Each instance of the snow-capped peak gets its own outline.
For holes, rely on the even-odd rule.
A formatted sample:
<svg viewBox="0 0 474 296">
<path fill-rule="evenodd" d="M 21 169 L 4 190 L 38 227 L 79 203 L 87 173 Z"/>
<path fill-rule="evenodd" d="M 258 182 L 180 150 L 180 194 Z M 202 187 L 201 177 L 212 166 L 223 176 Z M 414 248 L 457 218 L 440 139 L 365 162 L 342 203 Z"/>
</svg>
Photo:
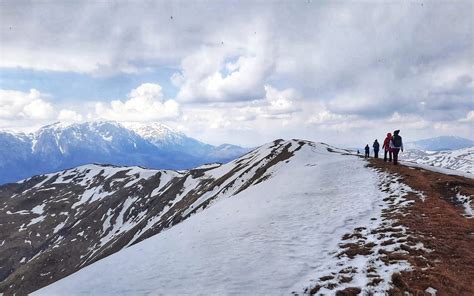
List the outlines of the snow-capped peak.
<svg viewBox="0 0 474 296">
<path fill-rule="evenodd" d="M 135 132 L 139 135 L 148 140 L 155 140 L 159 139 L 164 140 L 174 136 L 184 137 L 185 135 L 164 124 L 156 122 L 148 123 L 125 122 L 121 124 L 126 128 L 131 130 Z"/>
</svg>

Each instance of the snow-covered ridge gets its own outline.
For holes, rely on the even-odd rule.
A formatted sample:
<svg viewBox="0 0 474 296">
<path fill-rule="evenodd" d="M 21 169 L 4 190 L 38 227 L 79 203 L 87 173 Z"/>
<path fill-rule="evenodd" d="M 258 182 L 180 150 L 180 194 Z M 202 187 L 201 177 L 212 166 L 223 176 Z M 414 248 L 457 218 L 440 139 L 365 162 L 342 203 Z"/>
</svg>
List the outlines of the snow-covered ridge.
<svg viewBox="0 0 474 296">
<path fill-rule="evenodd" d="M 400 159 L 405 161 L 423 165 L 428 165 L 437 168 L 441 168 L 448 169 L 471 174 L 474 174 L 474 147 L 469 148 L 465 148 L 456 150 L 446 151 L 433 151 L 411 150 L 407 150 L 400 154 Z"/>
<path fill-rule="evenodd" d="M 333 154 L 328 151 L 329 146 L 303 141 L 287 141 L 279 140 L 258 148 L 235 160 L 223 165 L 216 164 L 198 167 L 190 170 L 151 170 L 138 167 L 126 167 L 94 164 L 81 166 L 63 171 L 29 178 L 18 183 L 0 187 L 0 216 L 12 221 L 2 232 L 0 240 L 7 247 L 0 250 L 0 260 L 9 260 L 0 262 L 0 266 L 10 266 L 12 272 L 6 280 L 13 290 L 34 288 L 30 285 L 46 284 L 128 246 L 132 245 L 158 233 L 190 217 L 215 203 L 251 188 L 256 184 L 270 180 L 282 166 L 289 166 L 294 158 L 303 159 L 308 154 Z M 50 257 L 63 258 L 57 265 L 45 264 Z M 24 246 L 19 249 L 9 247 L 14 245 Z M 24 269 L 17 269 L 24 264 L 29 266 Z M 18 233 L 13 240 L 11 233 Z"/>
<path fill-rule="evenodd" d="M 118 243 L 111 235 L 119 229 L 127 229 L 120 244 L 130 247 L 87 267 L 70 277 L 39 291 L 40 295 L 60 293 L 75 294 L 90 291 L 103 295 L 130 293 L 145 293 L 186 294 L 192 285 L 192 294 L 281 294 L 301 288 L 299 281 L 306 275 L 311 275 L 315 267 L 333 258 L 329 251 L 336 248 L 340 237 L 359 222 L 368 220 L 377 208 L 376 199 L 385 196 L 378 193 L 377 175 L 366 168 L 363 160 L 328 145 L 296 140 L 289 141 L 277 140 L 254 150 L 239 158 L 224 165 L 199 167 L 174 178 L 159 188 L 148 188 L 148 198 L 124 201 L 124 207 L 134 207 L 137 217 L 142 217 L 140 204 L 152 199 L 157 203 L 163 200 L 162 210 L 143 215 L 142 222 L 129 218 L 127 211 L 117 217 L 128 217 L 117 229 L 109 206 L 94 207 L 104 208 L 105 218 L 98 223 L 97 232 L 102 234 L 99 240 L 108 240 L 108 244 L 118 252 Z M 101 257 L 100 252 L 86 261 L 81 267 Z M 146 189 L 153 178 L 140 184 Z M 118 196 L 109 196 L 101 199 L 103 203 Z M 354 190 L 354 184 L 359 185 L 361 190 Z M 101 228 L 112 229 L 104 234 Z M 116 211 L 122 213 L 120 205 Z"/>
<path fill-rule="evenodd" d="M 186 136 L 183 133 L 179 132 L 164 124 L 155 122 L 146 124 L 144 123 L 129 122 L 125 122 L 121 124 L 129 129 L 134 131 L 141 136 L 146 139 L 153 140 L 157 139 L 166 140 L 170 138 L 177 137 L 182 137 Z"/>
</svg>

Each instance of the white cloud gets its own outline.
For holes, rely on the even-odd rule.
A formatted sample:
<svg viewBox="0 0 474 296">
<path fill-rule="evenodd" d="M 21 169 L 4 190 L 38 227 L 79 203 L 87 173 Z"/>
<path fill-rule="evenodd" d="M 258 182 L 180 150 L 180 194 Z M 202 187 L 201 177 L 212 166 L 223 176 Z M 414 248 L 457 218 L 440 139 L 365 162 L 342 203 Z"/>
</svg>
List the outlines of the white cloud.
<svg viewBox="0 0 474 296">
<path fill-rule="evenodd" d="M 474 122 L 474 110 L 472 110 L 468 112 L 465 118 L 460 119 L 459 122 Z"/>
<path fill-rule="evenodd" d="M 221 32 L 216 33 L 216 39 L 225 41 L 210 45 L 203 46 L 183 58 L 180 64 L 181 71 L 171 77 L 173 84 L 180 88 L 176 100 L 184 102 L 223 102 L 250 101 L 260 99 L 265 93 L 264 85 L 273 71 L 275 59 L 273 46 L 269 38 L 268 28 L 257 21 L 252 20 L 247 23 L 232 29 L 239 30 L 221 37 Z M 259 32 L 257 37 L 255 31 Z"/>
<path fill-rule="evenodd" d="M 298 96 L 294 89 L 287 89 L 280 91 L 274 88 L 269 85 L 264 85 L 265 93 L 265 99 L 268 106 L 263 110 L 264 116 L 272 117 L 271 116 L 289 115 L 300 110 L 300 108 L 293 102 Z"/>
<path fill-rule="evenodd" d="M 180 115 L 180 108 L 178 103 L 174 100 L 164 100 L 161 85 L 149 83 L 145 83 L 130 92 L 128 99 L 124 101 L 120 100 L 114 100 L 109 103 L 110 104 L 99 102 L 95 104 L 95 112 L 96 116 L 109 120 L 124 121 L 135 121 L 139 122 L 165 120 L 174 119 Z"/>
<path fill-rule="evenodd" d="M 468 124 L 474 119 L 472 54 L 473 50 L 472 4 L 468 1 L 420 3 L 411 1 L 398 4 L 302 1 L 227 4 L 219 1 L 183 3 L 151 2 L 145 7 L 127 2 L 112 5 L 104 1 L 83 3 L 68 2 L 49 4 L 0 1 L 0 11 L 9 11 L 1 15 L 5 23 L 11 24 L 12 30 L 1 30 L 2 50 L 0 67 L 79 72 L 95 75 L 112 75 L 119 72 L 132 73 L 165 68 L 177 69 L 170 79 L 179 92 L 175 98 L 164 98 L 160 85 L 143 85 L 131 92 L 127 98 L 110 102 L 90 102 L 76 108 L 68 106 L 59 118 L 98 118 L 135 121 L 168 120 L 194 133 L 216 139 L 233 137 L 232 131 L 247 131 L 251 140 L 278 134 L 317 136 L 324 135 L 335 140 L 366 130 L 381 131 L 399 126 L 416 131 L 422 138 L 439 132 L 472 136 Z M 12 120 L 19 118 L 45 118 L 53 107 L 44 97 L 22 98 L 0 105 L 0 118 Z M 252 128 L 259 131 L 251 135 Z"/>
<path fill-rule="evenodd" d="M 58 120 L 64 122 L 79 122 L 83 120 L 83 116 L 75 111 L 73 110 L 65 109 L 61 109 L 58 116 Z"/>
<path fill-rule="evenodd" d="M 349 116 L 338 115 L 340 114 L 335 114 L 327 110 L 323 110 L 319 111 L 315 114 L 310 116 L 306 122 L 309 124 L 321 124 L 325 123 L 341 121 L 350 119 L 347 117 Z"/>
<path fill-rule="evenodd" d="M 31 89 L 28 93 L 11 90 L 0 90 L 0 119 L 21 120 L 25 119 L 36 120 L 45 120 L 53 118 L 55 117 L 55 111 L 51 103 L 50 103 L 43 99 L 44 95 L 35 89 Z"/>
</svg>

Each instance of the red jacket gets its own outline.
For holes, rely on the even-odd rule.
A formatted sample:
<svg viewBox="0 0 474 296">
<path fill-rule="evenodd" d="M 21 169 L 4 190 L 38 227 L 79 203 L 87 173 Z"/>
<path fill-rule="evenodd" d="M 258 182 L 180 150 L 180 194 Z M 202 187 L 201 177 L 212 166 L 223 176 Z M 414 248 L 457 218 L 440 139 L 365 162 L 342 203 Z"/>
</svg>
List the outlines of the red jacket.
<svg viewBox="0 0 474 296">
<path fill-rule="evenodd" d="M 391 133 L 387 133 L 387 136 L 384 141 L 382 148 L 386 150 L 386 151 L 390 150 L 389 144 L 392 137 Z"/>
</svg>

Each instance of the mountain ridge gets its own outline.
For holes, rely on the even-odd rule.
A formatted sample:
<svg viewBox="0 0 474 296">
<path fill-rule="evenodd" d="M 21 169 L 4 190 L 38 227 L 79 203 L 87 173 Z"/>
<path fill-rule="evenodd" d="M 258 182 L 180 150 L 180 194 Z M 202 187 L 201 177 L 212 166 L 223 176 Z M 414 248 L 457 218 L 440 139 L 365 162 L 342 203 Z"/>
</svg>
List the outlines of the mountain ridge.
<svg viewBox="0 0 474 296">
<path fill-rule="evenodd" d="M 284 291 L 295 294 L 333 293 L 336 286 L 338 291 L 350 290 L 357 286 L 364 293 L 380 294 L 395 290 L 412 292 L 411 287 L 421 288 L 411 280 L 410 272 L 422 273 L 429 279 L 436 278 L 433 287 L 449 294 L 467 287 L 467 281 L 463 278 L 460 289 L 452 289 L 454 281 L 432 272 L 419 259 L 419 255 L 430 256 L 432 265 L 444 262 L 449 254 L 440 255 L 431 237 L 418 238 L 403 218 L 428 219 L 422 215 L 404 215 L 415 204 L 422 210 L 427 208 L 425 202 L 436 203 L 434 218 L 446 211 L 452 224 L 462 225 L 458 232 L 467 231 L 472 213 L 469 202 L 472 180 L 401 166 L 394 166 L 379 159 L 366 160 L 350 151 L 333 147 L 326 144 L 294 139 L 286 141 L 279 139 L 257 148 L 226 164 L 208 164 L 189 170 L 153 170 L 136 167 L 90 164 L 50 174 L 37 176 L 0 187 L 0 218 L 9 222 L 0 224 L 0 293 L 41 295 L 94 293 L 105 295 L 128 293 L 162 292 L 166 294 L 186 294 L 193 283 L 191 293 L 202 294 L 219 291 L 219 294 L 234 293 L 274 294 Z M 454 246 L 460 242 L 466 247 L 458 252 L 465 255 L 471 243 L 457 236 L 457 242 L 449 238 L 450 229 L 440 229 L 438 238 Z M 437 266 L 455 274 L 460 273 L 456 264 Z M 410 286 L 399 281 L 401 276 Z M 430 183 L 422 181 L 430 175 Z M 396 171 L 389 174 L 380 169 Z M 446 182 L 454 185 L 446 189 Z M 438 286 L 439 279 L 446 286 Z M 421 238 L 426 245 L 417 243 Z"/>
<path fill-rule="evenodd" d="M 33 289 L 57 279 L 128 246 L 136 243 L 180 222 L 201 211 L 220 198 L 232 196 L 247 189 L 250 185 L 260 183 L 271 177 L 270 170 L 289 158 L 303 146 L 310 144 L 305 141 L 287 141 L 279 140 L 260 147 L 229 163 L 184 171 L 153 170 L 136 167 L 123 167 L 107 165 L 86 165 L 55 173 L 31 177 L 20 182 L 0 186 L 0 200 L 3 204 L 0 210 L 0 217 L 8 217 L 11 222 L 7 225 L 0 225 L 2 246 L 0 260 L 2 260 L 0 291 L 8 291 L 31 292 Z M 52 265 L 46 264 L 51 257 L 65 260 Z M 326 145 L 319 148 L 327 153 Z M 39 274 L 45 274 L 37 279 L 32 279 Z"/>
</svg>

